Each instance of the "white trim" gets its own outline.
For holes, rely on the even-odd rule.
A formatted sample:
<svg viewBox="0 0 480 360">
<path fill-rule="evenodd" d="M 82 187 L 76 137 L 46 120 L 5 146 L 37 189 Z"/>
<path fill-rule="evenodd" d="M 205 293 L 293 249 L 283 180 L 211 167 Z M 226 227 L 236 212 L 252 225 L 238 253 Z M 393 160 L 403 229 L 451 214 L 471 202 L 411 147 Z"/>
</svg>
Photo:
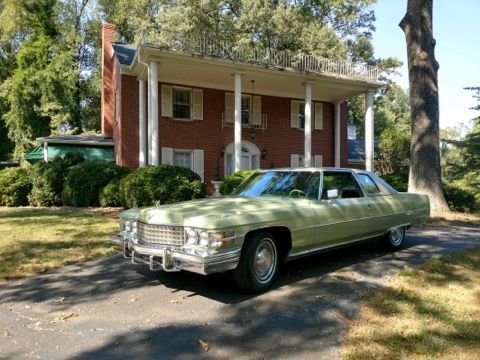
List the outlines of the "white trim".
<svg viewBox="0 0 480 360">
<path fill-rule="evenodd" d="M 311 167 L 312 163 L 311 155 L 312 143 L 311 145 L 312 137 L 312 86 L 311 82 L 306 82 L 305 85 L 305 126 L 304 133 L 305 137 L 304 150 L 304 167 Z"/>
<path fill-rule="evenodd" d="M 319 168 L 323 166 L 323 155 L 314 155 L 314 167 L 315 167 Z"/>
<path fill-rule="evenodd" d="M 173 115 L 173 90 L 172 86 L 165 85 L 161 85 L 161 99 L 162 103 L 161 112 L 162 117 L 172 117 Z"/>
<path fill-rule="evenodd" d="M 161 151 L 162 151 L 162 164 L 171 165 L 173 164 L 173 149 L 171 148 L 163 147 Z"/>
<path fill-rule="evenodd" d="M 192 170 L 197 173 L 200 177 L 202 182 L 204 182 L 204 150 L 196 149 L 194 150 L 193 151 L 192 157 L 193 163 L 193 168 Z"/>
<path fill-rule="evenodd" d="M 368 91 L 365 96 L 366 100 L 365 125 L 365 163 L 367 171 L 374 171 L 374 120 L 373 110 L 374 94 L 372 91 Z"/>
<path fill-rule="evenodd" d="M 151 132 L 149 135 L 152 141 L 151 154 L 152 165 L 159 165 L 159 127 L 158 104 L 158 64 L 155 62 L 151 62 L 149 66 L 151 69 L 151 74 L 150 78 L 151 84 L 151 98 L 152 102 L 151 113 Z"/>
<path fill-rule="evenodd" d="M 299 166 L 300 161 L 299 158 L 300 158 L 299 154 L 291 154 L 290 157 L 290 167 L 293 168 L 298 168 Z"/>
<path fill-rule="evenodd" d="M 233 156 L 234 158 L 234 172 L 240 171 L 241 165 L 241 156 L 242 134 L 241 112 L 242 80 L 242 74 L 237 72 L 234 75 L 234 112 L 235 116 L 234 131 L 234 139 L 235 147 Z"/>
<path fill-rule="evenodd" d="M 192 89 L 192 110 L 191 114 L 192 120 L 203 120 L 203 90 L 201 89 Z"/>
<path fill-rule="evenodd" d="M 334 138 L 334 155 L 335 159 L 334 161 L 335 167 L 340 167 L 341 165 L 341 110 L 341 102 L 336 102 L 334 107 L 335 111 L 335 115 Z"/>
</svg>

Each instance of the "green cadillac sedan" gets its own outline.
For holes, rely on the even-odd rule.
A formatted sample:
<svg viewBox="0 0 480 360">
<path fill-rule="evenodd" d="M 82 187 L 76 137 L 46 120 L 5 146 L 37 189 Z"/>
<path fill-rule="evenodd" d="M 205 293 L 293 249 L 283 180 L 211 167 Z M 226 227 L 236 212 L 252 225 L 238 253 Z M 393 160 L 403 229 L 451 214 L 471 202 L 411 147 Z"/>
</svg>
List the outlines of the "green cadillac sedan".
<svg viewBox="0 0 480 360">
<path fill-rule="evenodd" d="M 337 168 L 299 168 L 295 169 L 270 169 L 256 172 L 237 188 L 233 194 L 225 197 L 205 199 L 147 208 L 134 208 L 122 212 L 120 218 L 120 233 L 111 240 L 122 245 L 124 255 L 134 263 L 147 263 L 151 270 L 176 271 L 182 270 L 208 274 L 233 270 L 235 280 L 242 289 L 252 292 L 261 292 L 269 288 L 275 280 L 279 264 L 293 259 L 376 237 L 383 239 L 384 244 L 394 251 L 404 245 L 406 231 L 409 227 L 424 222 L 429 216 L 430 209 L 428 196 L 398 192 L 374 173 L 361 170 Z"/>
</svg>

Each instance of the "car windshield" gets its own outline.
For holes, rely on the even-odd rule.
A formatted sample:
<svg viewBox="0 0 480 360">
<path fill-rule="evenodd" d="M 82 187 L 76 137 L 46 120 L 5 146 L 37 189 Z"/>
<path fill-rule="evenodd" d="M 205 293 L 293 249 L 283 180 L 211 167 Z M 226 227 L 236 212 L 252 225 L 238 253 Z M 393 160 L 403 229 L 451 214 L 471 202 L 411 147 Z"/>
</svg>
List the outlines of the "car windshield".
<svg viewBox="0 0 480 360">
<path fill-rule="evenodd" d="M 300 171 L 267 171 L 254 174 L 237 188 L 233 195 L 251 197 L 273 196 L 299 198 L 318 199 L 320 176 L 320 172 Z"/>
</svg>

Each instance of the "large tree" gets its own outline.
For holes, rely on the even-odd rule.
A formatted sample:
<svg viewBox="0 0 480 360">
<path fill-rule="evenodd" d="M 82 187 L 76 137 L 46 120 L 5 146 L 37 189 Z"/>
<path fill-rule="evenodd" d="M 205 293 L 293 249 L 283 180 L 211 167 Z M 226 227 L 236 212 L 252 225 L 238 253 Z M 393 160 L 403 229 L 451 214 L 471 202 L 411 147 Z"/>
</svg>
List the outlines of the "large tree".
<svg viewBox="0 0 480 360">
<path fill-rule="evenodd" d="M 1 84 L 0 89 L 0 115 L 7 126 L 9 138 L 14 141 L 15 147 L 13 156 L 20 160 L 34 146 L 36 137 L 59 133 L 79 133 L 85 131 L 99 129 L 99 73 L 98 48 L 101 24 L 99 15 L 95 10 L 96 2 L 92 0 L 3 0 L 0 7 L 0 65 L 5 62 L 5 53 L 11 58 L 9 71 L 0 71 Z"/>
<path fill-rule="evenodd" d="M 429 196 L 432 210 L 441 211 L 450 211 L 444 196 L 441 177 L 439 131 L 439 114 L 438 81 L 437 73 L 439 66 L 434 54 L 435 40 L 433 36 L 432 17 L 432 0 L 408 0 L 406 13 L 399 25 L 405 33 L 407 47 L 410 93 L 412 132 L 410 159 L 409 191 L 427 194 Z"/>
</svg>

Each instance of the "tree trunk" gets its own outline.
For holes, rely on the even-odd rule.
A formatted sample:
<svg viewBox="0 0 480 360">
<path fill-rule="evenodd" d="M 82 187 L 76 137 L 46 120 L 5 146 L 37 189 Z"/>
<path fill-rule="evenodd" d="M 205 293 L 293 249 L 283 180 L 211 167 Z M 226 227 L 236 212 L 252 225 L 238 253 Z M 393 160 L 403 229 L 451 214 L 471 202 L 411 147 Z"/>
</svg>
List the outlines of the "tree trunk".
<svg viewBox="0 0 480 360">
<path fill-rule="evenodd" d="M 435 43 L 432 27 L 432 0 L 408 0 L 407 11 L 399 25 L 405 34 L 407 47 L 410 93 L 412 131 L 410 169 L 408 191 L 421 193 L 429 195 L 432 210 L 441 211 L 449 211 L 443 192 L 441 177 L 439 136 L 439 109 L 437 73 L 439 66 L 434 54 Z"/>
</svg>

